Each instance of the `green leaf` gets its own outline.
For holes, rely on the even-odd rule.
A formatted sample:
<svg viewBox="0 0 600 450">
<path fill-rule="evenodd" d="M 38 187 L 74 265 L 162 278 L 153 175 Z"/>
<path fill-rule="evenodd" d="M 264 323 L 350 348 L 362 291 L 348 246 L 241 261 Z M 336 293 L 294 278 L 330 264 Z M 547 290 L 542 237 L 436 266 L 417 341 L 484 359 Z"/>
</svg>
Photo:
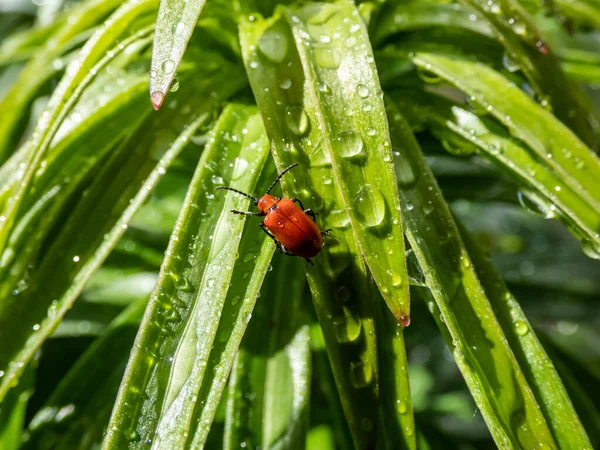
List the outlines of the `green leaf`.
<svg viewBox="0 0 600 450">
<path fill-rule="evenodd" d="M 563 178 L 556 174 L 546 158 L 542 159 L 533 154 L 523 142 L 515 140 L 508 130 L 487 117 L 480 117 L 455 103 L 429 94 L 422 94 L 419 99 L 404 90 L 394 95 L 399 107 L 416 122 L 426 122 L 441 140 L 446 149 L 459 154 L 468 154 L 476 150 L 513 177 L 521 188 L 519 199 L 527 209 L 546 218 L 558 218 L 577 236 L 581 236 L 584 244 L 589 240 L 595 238 L 595 230 L 600 222 L 600 211 L 596 209 L 567 184 Z"/>
<path fill-rule="evenodd" d="M 464 247 L 447 206 L 407 124 L 389 100 L 388 109 L 393 147 L 400 149 L 397 167 L 402 207 L 404 211 L 407 237 L 423 271 L 426 282 L 435 300 L 430 306 L 438 324 L 447 340 L 456 361 L 474 398 L 484 417 L 497 445 L 503 448 L 530 448 L 542 444 L 549 448 L 556 448 L 556 444 L 522 371 L 509 346 L 482 287 L 479 283 L 468 254 Z M 417 175 L 408 178 L 401 174 L 408 170 Z"/>
<path fill-rule="evenodd" d="M 158 110 L 162 104 L 172 83 L 181 60 L 194 30 L 200 14 L 207 0 L 161 0 L 156 23 L 150 77 L 150 99 L 154 108 Z"/>
<path fill-rule="evenodd" d="M 404 254 L 404 240 L 387 122 L 379 83 L 366 28 L 354 6 L 344 1 L 333 5 L 287 10 L 286 16 L 292 30 L 306 79 L 305 96 L 310 98 L 313 108 L 309 115 L 312 125 L 320 130 L 321 146 L 331 162 L 336 183 L 339 188 L 359 246 L 372 275 L 388 306 L 400 323 L 406 326 L 410 323 L 409 310 L 408 282 Z M 288 109 L 288 118 L 297 113 Z"/>
<path fill-rule="evenodd" d="M 253 192 L 268 153 L 268 147 L 260 119 L 253 108 L 244 106 L 229 106 L 223 113 L 213 132 L 213 138 L 202 156 L 169 245 L 156 288 L 153 293 L 137 337 L 119 393 L 103 448 L 144 447 L 151 442 L 153 446 L 180 447 L 187 443 L 199 447 L 205 440 L 236 352 L 247 323 L 274 248 L 273 243 L 253 225 L 244 232 L 245 253 L 237 253 L 245 221 L 229 212 L 232 207 L 243 210 L 248 206 L 248 199 L 232 193 L 214 193 L 215 186 L 231 179 L 233 188 Z M 249 253 L 247 248 L 256 248 L 258 243 L 259 253 Z M 235 292 L 227 290 L 230 283 Z"/>
<path fill-rule="evenodd" d="M 499 39 L 506 48 L 508 56 L 518 64 L 542 103 L 547 104 L 555 113 L 558 118 L 587 144 L 592 147 L 596 145 L 596 137 L 588 119 L 590 112 L 585 105 L 580 89 L 563 73 L 559 60 L 551 50 L 530 16 L 516 0 L 500 0 L 496 3 L 491 4 L 486 0 L 461 0 L 461 2 L 479 12 L 493 27 Z"/>
<path fill-rule="evenodd" d="M 375 441 L 375 426 L 378 416 L 377 360 L 373 318 L 372 292 L 368 284 L 366 267 L 350 226 L 350 220 L 339 191 L 334 184 L 334 177 L 329 158 L 322 146 L 323 137 L 317 126 L 309 124 L 312 117 L 311 97 L 305 97 L 303 86 L 305 79 L 299 57 L 293 46 L 294 38 L 285 20 L 278 15 L 269 20 L 255 19 L 241 24 L 240 37 L 242 52 L 253 91 L 270 139 L 276 163 L 281 169 L 297 162 L 302 165 L 282 179 L 283 190 L 287 197 L 298 197 L 317 213 L 319 227 L 333 229 L 322 250 L 314 260 L 314 265 L 305 265 L 313 300 L 322 329 L 341 402 L 356 447 L 363 448 Z"/>
<path fill-rule="evenodd" d="M 224 449 L 238 449 L 243 442 L 247 448 L 265 448 L 304 449 L 308 422 L 308 402 L 310 398 L 311 356 L 309 345 L 308 315 L 305 311 L 307 305 L 306 282 L 304 278 L 295 276 L 300 270 L 300 259 L 277 257 L 273 259 L 274 271 L 266 277 L 262 295 L 259 299 L 230 376 L 224 442 Z"/>
<path fill-rule="evenodd" d="M 147 301 L 147 297 L 140 297 L 113 320 L 103 335 L 94 342 L 77 361 L 29 423 L 27 435 L 23 449 L 78 448 L 90 447 L 100 442 L 111 411 L 135 335 L 142 317 Z M 106 364 L 107 359 L 112 364 Z"/>
<path fill-rule="evenodd" d="M 585 232 L 580 237 L 589 256 L 596 257 L 600 244 L 600 236 L 597 232 L 600 223 L 594 212 L 600 210 L 600 182 L 595 174 L 600 170 L 600 160 L 568 129 L 549 112 L 535 103 L 524 93 L 495 71 L 481 64 L 430 54 L 417 54 L 414 59 L 416 64 L 444 78 L 472 97 L 474 101 L 498 120 L 518 139 L 526 146 L 530 153 L 521 151 L 506 163 L 515 166 L 519 163 L 528 162 L 527 171 L 535 170 L 534 163 L 542 161 L 550 178 L 545 180 L 541 175 L 539 180 L 530 174 L 530 180 L 543 184 L 545 201 L 552 203 L 558 201 L 565 203 L 563 212 Z M 512 156 L 519 148 L 504 138 L 503 142 L 496 143 L 499 153 L 506 145 Z M 561 186 L 563 182 L 566 188 L 563 193 Z M 558 184 L 550 185 L 555 179 Z M 580 209 L 572 211 L 571 206 Z M 473 116 L 466 115 L 467 120 Z"/>
<path fill-rule="evenodd" d="M 380 20 L 372 24 L 373 36 L 374 43 L 379 43 L 399 32 L 406 32 L 423 29 L 433 29 L 441 27 L 447 27 L 453 29 L 463 29 L 490 37 L 494 35 L 490 26 L 486 21 L 473 19 L 474 15 L 473 11 L 458 4 L 454 3 L 419 2 L 401 2 L 392 9 L 383 13 Z"/>
<path fill-rule="evenodd" d="M 214 103 L 204 101 L 203 89 L 199 92 L 189 98 L 197 103 L 201 101 L 210 112 L 200 114 L 194 123 L 190 124 L 174 143 L 170 140 L 157 142 L 143 130 L 122 145 L 104 165 L 82 197 L 83 201 L 69 214 L 69 220 L 62 224 L 59 235 L 47 244 L 49 248 L 27 279 L 24 290 L 3 303 L 0 315 L 3 330 L 12 336 L 12 340 L 3 340 L 0 346 L 0 365 L 6 374 L 0 381 L 0 397 L 4 395 L 12 382 L 18 377 L 24 365 L 32 356 L 35 351 L 57 326 L 64 313 L 69 309 L 91 275 L 101 264 L 125 231 L 132 216 L 139 208 L 193 133 L 209 119 Z M 232 87 L 220 82 L 219 89 L 214 86 L 218 76 L 203 81 L 211 91 L 227 90 Z M 169 114 L 170 118 L 178 123 L 179 114 Z M 148 158 L 148 148 L 152 149 L 157 153 Z M 185 109 L 181 114 L 186 115 Z"/>
<path fill-rule="evenodd" d="M 16 139 L 15 132 L 17 126 L 22 119 L 27 107 L 32 101 L 34 96 L 52 72 L 50 68 L 54 59 L 61 55 L 65 48 L 78 34 L 100 23 L 115 9 L 123 2 L 116 0 L 95 0 L 90 2 L 84 2 L 67 13 L 65 20 L 59 27 L 50 39 L 45 39 L 44 46 L 38 50 L 32 59 L 21 72 L 18 79 L 2 99 L 0 103 L 0 109 L 12 112 L 3 118 L 3 125 L 0 129 L 0 160 L 4 161 L 13 151 Z M 96 31 L 96 39 L 91 39 L 82 51 L 82 57 L 78 58 L 83 70 L 78 72 L 74 65 L 72 71 L 80 74 L 74 79 L 81 80 L 92 67 L 83 63 L 83 59 L 90 56 L 86 59 L 94 64 L 102 53 L 110 49 L 115 42 L 111 39 L 107 38 L 115 27 L 107 22 L 105 30 Z M 152 1 L 132 2 L 122 8 L 122 12 L 133 7 L 135 14 L 133 18 L 137 20 L 143 17 L 143 12 Z M 89 56 L 91 46 L 95 46 L 100 52 Z M 65 81 L 57 91 L 66 86 L 69 82 Z M 54 99 L 59 98 L 56 93 Z"/>
<path fill-rule="evenodd" d="M 470 237 L 466 231 L 461 229 L 461 236 L 466 246 L 482 286 L 520 366 L 522 369 L 555 438 L 559 448 L 593 448 L 558 374 L 517 301 L 507 288 L 501 277 L 497 274 L 491 261 L 478 247 L 476 242 Z"/>
<path fill-rule="evenodd" d="M 63 120 L 77 101 L 84 90 L 93 80 L 100 69 L 106 66 L 114 57 L 116 53 L 120 53 L 130 44 L 150 33 L 151 29 L 146 28 L 131 35 L 131 26 L 140 16 L 152 9 L 152 0 L 136 1 L 131 0 L 116 11 L 100 30 L 94 34 L 82 49 L 78 58 L 71 63 L 60 83 L 55 90 L 46 110 L 42 115 L 31 138 L 25 145 L 29 147 L 25 161 L 26 169 L 20 180 L 18 188 L 3 206 L 2 213 L 4 220 L 0 232 L 0 248 L 6 256 L 7 246 L 11 232 L 13 232 L 29 188 L 53 138 Z M 105 55 L 103 54 L 115 44 L 115 40 L 121 37 L 126 32 L 128 36 L 126 41 L 120 46 Z"/>
<path fill-rule="evenodd" d="M 403 328 L 387 310 L 380 303 L 379 310 L 376 314 L 376 321 L 378 353 L 380 364 L 380 388 L 382 393 L 381 406 L 382 421 L 386 431 L 384 432 L 385 448 L 396 449 L 416 449 L 415 434 L 415 424 L 412 412 L 412 405 L 408 372 L 408 364 L 406 357 Z"/>
<path fill-rule="evenodd" d="M 21 382 L 18 387 L 11 390 L 1 403 L 0 414 L 0 447 L 4 450 L 18 450 L 21 446 L 21 441 L 23 434 L 23 429 L 26 422 L 26 415 L 29 399 L 33 393 L 35 385 L 35 378 L 38 362 L 35 358 L 28 365 L 23 374 Z"/>
</svg>

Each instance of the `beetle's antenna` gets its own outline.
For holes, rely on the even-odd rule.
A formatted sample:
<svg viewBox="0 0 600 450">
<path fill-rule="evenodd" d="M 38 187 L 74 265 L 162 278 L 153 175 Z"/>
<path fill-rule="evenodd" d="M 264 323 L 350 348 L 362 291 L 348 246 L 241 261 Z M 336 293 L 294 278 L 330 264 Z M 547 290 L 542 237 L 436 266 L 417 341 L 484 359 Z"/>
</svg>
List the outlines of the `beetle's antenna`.
<svg viewBox="0 0 600 450">
<path fill-rule="evenodd" d="M 276 179 L 269 188 L 266 192 L 266 194 L 270 194 L 269 193 L 281 179 L 283 175 L 293 168 L 299 165 L 298 163 L 295 163 L 289 166 L 280 173 Z"/>
<path fill-rule="evenodd" d="M 253 200 L 255 204 L 259 203 L 257 198 L 239 190 L 225 186 L 219 186 L 215 189 L 220 190 L 229 190 L 247 197 Z"/>
</svg>

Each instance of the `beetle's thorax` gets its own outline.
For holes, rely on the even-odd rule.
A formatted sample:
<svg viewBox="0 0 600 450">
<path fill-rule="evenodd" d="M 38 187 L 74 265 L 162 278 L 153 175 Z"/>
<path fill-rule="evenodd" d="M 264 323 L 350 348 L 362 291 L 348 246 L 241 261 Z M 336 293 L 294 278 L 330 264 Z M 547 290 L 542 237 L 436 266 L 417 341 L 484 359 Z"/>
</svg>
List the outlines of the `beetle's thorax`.
<svg viewBox="0 0 600 450">
<path fill-rule="evenodd" d="M 263 196 L 258 200 L 257 206 L 260 211 L 266 214 L 273 206 L 275 206 L 278 201 L 278 199 L 270 194 L 267 194 Z"/>
</svg>

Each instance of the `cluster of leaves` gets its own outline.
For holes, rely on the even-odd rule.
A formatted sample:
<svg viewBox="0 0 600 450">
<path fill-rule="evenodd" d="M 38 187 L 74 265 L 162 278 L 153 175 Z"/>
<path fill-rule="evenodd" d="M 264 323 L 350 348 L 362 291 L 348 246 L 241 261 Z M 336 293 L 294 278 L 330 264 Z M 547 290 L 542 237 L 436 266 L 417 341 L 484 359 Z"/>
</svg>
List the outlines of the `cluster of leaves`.
<svg viewBox="0 0 600 450">
<path fill-rule="evenodd" d="M 104 0 L 28 2 L 10 2 L 0 20 L 0 449 L 246 448 L 425 448 L 499 448 L 590 449 L 600 445 L 598 311 L 600 240 L 600 162 L 595 153 L 599 131 L 600 3 L 596 0 L 405 0 L 305 2 L 262 0 Z M 250 208 L 248 198 L 214 189 L 221 184 L 252 193 L 264 192 L 279 170 L 293 163 L 301 165 L 282 179 L 283 194 L 297 197 L 316 212 L 320 227 L 334 230 L 313 265 L 274 254 L 275 246 L 253 220 L 228 212 Z"/>
</svg>

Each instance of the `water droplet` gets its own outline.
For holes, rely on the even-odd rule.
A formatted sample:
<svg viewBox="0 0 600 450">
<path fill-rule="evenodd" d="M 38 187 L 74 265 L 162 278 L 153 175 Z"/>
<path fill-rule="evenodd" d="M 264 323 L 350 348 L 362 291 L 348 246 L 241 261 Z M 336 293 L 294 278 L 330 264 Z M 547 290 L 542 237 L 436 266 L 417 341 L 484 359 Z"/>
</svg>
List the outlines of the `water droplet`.
<svg viewBox="0 0 600 450">
<path fill-rule="evenodd" d="M 435 73 L 431 71 L 421 67 L 417 67 L 417 73 L 419 77 L 420 78 L 425 82 L 431 84 L 435 84 L 440 82 L 443 80 L 442 77 Z"/>
<path fill-rule="evenodd" d="M 364 227 L 374 227 L 382 223 L 386 214 L 386 207 L 384 198 L 378 189 L 368 184 L 366 184 L 355 197 L 354 202 L 355 213 L 357 218 Z"/>
<path fill-rule="evenodd" d="M 249 165 L 248 161 L 247 161 L 243 158 L 236 158 L 233 172 L 232 176 L 232 180 L 236 180 L 238 179 L 243 175 L 244 175 Z"/>
<path fill-rule="evenodd" d="M 164 96 L 162 92 L 158 91 L 155 91 L 151 93 L 151 102 L 155 110 L 159 109 L 164 99 Z"/>
<path fill-rule="evenodd" d="M 194 290 L 194 288 L 191 282 L 187 279 L 182 277 L 183 278 L 178 278 L 175 282 L 175 287 L 179 290 L 183 292 L 190 292 Z"/>
<path fill-rule="evenodd" d="M 346 210 L 334 210 L 329 213 L 329 218 L 331 226 L 337 229 L 342 229 L 347 228 L 350 224 L 350 216 Z"/>
<path fill-rule="evenodd" d="M 36 324 L 32 327 L 34 331 L 38 331 L 40 329 L 40 325 L 38 324 Z"/>
<path fill-rule="evenodd" d="M 397 400 L 397 409 L 398 413 L 402 414 L 406 414 L 408 410 L 408 407 L 406 402 L 399 400 Z"/>
<path fill-rule="evenodd" d="M 336 300 L 341 303 L 344 303 L 348 301 L 350 297 L 350 291 L 345 286 L 341 286 L 336 290 L 335 294 Z"/>
<path fill-rule="evenodd" d="M 231 335 L 232 329 L 230 328 L 225 328 L 219 332 L 219 341 L 222 343 L 226 343 L 229 339 Z"/>
<path fill-rule="evenodd" d="M 317 86 L 319 91 L 323 93 L 329 93 L 330 91 L 329 86 L 324 82 L 319 82 Z"/>
<path fill-rule="evenodd" d="M 176 35 L 181 35 L 184 33 L 185 25 L 181 20 L 180 22 L 179 22 L 173 26 L 173 34 Z"/>
<path fill-rule="evenodd" d="M 176 67 L 176 64 L 173 60 L 169 59 L 162 63 L 162 69 L 165 74 L 172 74 Z"/>
<path fill-rule="evenodd" d="M 366 431 L 371 431 L 373 428 L 373 421 L 368 418 L 363 418 L 361 422 L 361 428 Z"/>
<path fill-rule="evenodd" d="M 350 379 L 353 386 L 358 389 L 368 386 L 372 382 L 373 373 L 371 365 L 365 364 L 361 361 L 351 362 L 350 367 Z"/>
<path fill-rule="evenodd" d="M 398 273 L 394 271 L 393 270 L 391 274 L 392 284 L 394 287 L 398 287 L 402 285 L 404 281 L 404 279 L 401 274 Z"/>
<path fill-rule="evenodd" d="M 292 85 L 292 81 L 289 77 L 285 77 L 281 79 L 280 79 L 278 83 L 278 84 L 280 88 L 285 90 L 289 89 Z"/>
<path fill-rule="evenodd" d="M 600 259 L 600 244 L 597 243 L 590 240 L 583 240 L 581 243 L 583 252 L 589 257 L 593 259 Z"/>
<path fill-rule="evenodd" d="M 404 314 L 400 316 L 399 322 L 403 327 L 407 327 L 410 325 L 411 321 L 411 319 L 409 315 L 408 314 Z"/>
<path fill-rule="evenodd" d="M 285 118 L 286 124 L 289 130 L 296 135 L 299 136 L 303 135 L 308 130 L 309 122 L 309 118 L 304 109 L 301 105 L 288 105 L 286 108 L 286 113 Z"/>
<path fill-rule="evenodd" d="M 341 61 L 341 57 L 340 53 L 338 49 L 332 46 L 328 45 L 323 45 L 319 46 L 315 45 L 313 48 L 313 53 L 315 61 L 317 65 L 323 68 L 330 69 L 337 69 L 340 65 Z"/>
<path fill-rule="evenodd" d="M 516 321 L 515 324 L 515 328 L 518 335 L 523 336 L 527 334 L 529 330 L 528 325 L 523 321 Z"/>
<path fill-rule="evenodd" d="M 512 58 L 510 54 L 506 51 L 503 55 L 503 59 L 502 62 L 505 69 L 512 73 L 519 71 L 521 68 L 520 64 Z"/>
<path fill-rule="evenodd" d="M 177 92 L 180 86 L 179 81 L 177 77 L 175 77 L 172 82 L 169 88 L 170 93 L 171 92 Z"/>
<path fill-rule="evenodd" d="M 410 186 L 417 181 L 417 175 L 418 171 L 413 170 L 409 160 L 405 159 L 400 152 L 394 151 L 393 153 L 396 161 L 395 166 L 396 177 L 399 185 L 406 187 Z"/>
<path fill-rule="evenodd" d="M 337 136 L 337 141 L 339 145 L 339 154 L 346 158 L 355 158 L 360 156 L 363 154 L 364 146 L 364 142 L 360 135 L 353 131 L 349 131 L 341 133 Z"/>
<path fill-rule="evenodd" d="M 537 215 L 539 215 L 547 219 L 555 218 L 557 215 L 557 211 L 555 205 L 542 198 L 539 194 L 529 191 L 523 190 L 518 192 L 518 199 L 520 203 L 524 208 Z"/>
<path fill-rule="evenodd" d="M 280 63 L 284 60 L 288 50 L 288 40 L 286 36 L 280 32 L 271 28 L 265 31 L 258 41 L 258 46 L 261 52 L 270 60 L 276 63 Z"/>
<path fill-rule="evenodd" d="M 357 95 L 362 98 L 366 98 L 369 94 L 369 90 L 368 89 L 365 85 L 359 84 L 357 87 Z"/>
<path fill-rule="evenodd" d="M 360 336 L 362 325 L 359 319 L 353 315 L 348 308 L 344 307 L 343 310 L 344 314 L 333 319 L 333 322 L 338 342 L 345 343 L 355 341 Z"/>
<path fill-rule="evenodd" d="M 445 150 L 449 153 L 453 155 L 460 156 L 470 156 L 476 152 L 476 147 L 465 142 L 456 142 L 452 140 L 443 139 L 441 142 Z"/>
</svg>

